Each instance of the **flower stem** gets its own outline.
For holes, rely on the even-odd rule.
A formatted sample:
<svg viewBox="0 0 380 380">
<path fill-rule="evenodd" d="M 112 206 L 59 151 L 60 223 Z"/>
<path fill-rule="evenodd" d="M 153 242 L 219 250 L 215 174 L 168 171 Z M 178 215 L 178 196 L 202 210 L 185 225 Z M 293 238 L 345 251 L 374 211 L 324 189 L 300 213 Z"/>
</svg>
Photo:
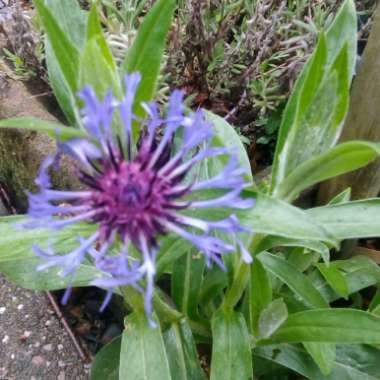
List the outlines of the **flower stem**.
<svg viewBox="0 0 380 380">
<path fill-rule="evenodd" d="M 227 311 L 232 310 L 238 302 L 243 294 L 247 286 L 249 281 L 250 271 L 250 265 L 240 260 L 239 266 L 234 277 L 233 283 L 226 293 L 222 308 Z M 264 237 L 263 235 L 256 234 L 253 238 L 249 248 L 250 253 L 253 257 L 253 260 L 257 252 L 256 251 L 259 244 Z"/>
<path fill-rule="evenodd" d="M 161 321 L 170 322 L 174 322 L 178 321 L 183 318 L 183 315 L 172 307 L 166 302 L 162 299 L 156 291 L 153 296 L 153 306 L 154 310 Z M 144 311 L 144 302 L 143 295 L 136 290 L 130 286 L 125 286 L 121 288 L 122 294 L 126 303 L 135 311 L 143 313 Z"/>
</svg>

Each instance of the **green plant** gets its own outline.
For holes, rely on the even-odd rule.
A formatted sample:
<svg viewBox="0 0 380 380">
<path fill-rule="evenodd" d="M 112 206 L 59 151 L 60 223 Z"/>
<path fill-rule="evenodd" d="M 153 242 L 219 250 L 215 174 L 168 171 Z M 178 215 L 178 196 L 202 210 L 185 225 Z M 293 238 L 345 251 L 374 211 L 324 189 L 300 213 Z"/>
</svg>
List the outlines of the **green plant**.
<svg viewBox="0 0 380 380">
<path fill-rule="evenodd" d="M 380 236 L 379 198 L 351 201 L 349 191 L 345 191 L 324 206 L 301 209 L 292 204 L 304 190 L 317 183 L 368 164 L 380 155 L 380 144 L 363 141 L 353 141 L 336 145 L 348 107 L 349 90 L 356 59 L 356 14 L 353 1 L 346 0 L 328 30 L 320 33 L 317 46 L 298 78 L 283 114 L 270 179 L 246 187 L 242 194 L 245 200 L 255 199 L 255 207 L 233 211 L 241 222 L 254 231 L 244 241 L 253 260 L 250 266 L 238 251 L 222 256 L 226 271 L 216 267 L 207 267 L 202 255 L 176 234 L 161 235 L 155 264 L 156 274 L 153 308 L 158 326 L 153 329 L 148 325 L 141 295 L 125 285 L 115 290 L 133 310 L 126 318 L 124 334 L 99 351 L 92 368 L 92 379 L 117 378 L 125 380 L 143 378 L 150 380 L 205 379 L 205 374 L 200 365 L 196 345 L 202 343 L 212 348 L 210 367 L 210 380 L 250 379 L 254 377 L 272 379 L 287 369 L 286 376 L 294 372 L 311 379 L 375 378 L 379 376 L 378 361 L 380 336 L 379 298 L 376 294 L 368 308 L 351 300 L 362 289 L 379 284 L 380 268 L 366 257 L 330 260 L 330 251 L 337 250 L 345 239 Z M 91 85 L 102 98 L 111 86 L 116 96 L 124 89 L 101 28 L 95 7 L 85 16 L 87 35 L 65 33 L 52 9 L 47 8 L 41 0 L 35 0 L 50 45 L 51 63 L 66 84 L 56 87 L 67 115 L 74 115 L 72 128 L 30 118 L 2 120 L 0 126 L 36 129 L 58 137 L 62 141 L 80 138 L 93 143 L 78 115 L 81 105 L 74 93 L 84 85 Z M 44 228 L 25 231 L 16 230 L 13 224 L 28 221 L 25 216 L 1 218 L 0 227 L 0 271 L 20 285 L 36 289 L 60 289 L 69 286 L 86 286 L 104 274 L 93 260 L 82 261 L 71 278 L 60 276 L 56 269 L 38 273 L 33 269 L 39 261 L 31 249 L 32 243 L 46 248 L 49 244 L 59 253 L 64 254 L 77 246 L 77 236 L 87 239 L 98 229 L 96 223 L 89 221 L 55 231 Z M 141 117 L 145 114 L 140 101 L 150 101 L 154 96 L 161 58 L 175 3 L 160 0 L 146 17 L 120 69 L 122 73 L 140 71 L 142 75 L 141 88 L 137 91 L 134 112 Z M 240 166 L 249 169 L 249 161 L 238 135 L 227 121 L 210 112 L 206 112 L 207 119 L 214 125 L 213 148 L 229 147 L 234 149 Z M 197 178 L 206 179 L 223 171 L 226 157 L 214 156 L 196 169 Z M 218 220 L 231 218 L 231 210 L 224 207 L 205 211 L 186 207 L 186 217 Z M 208 189 L 190 201 L 196 202 L 204 195 L 211 199 L 222 194 L 220 189 Z M 112 135 L 132 139 L 115 119 Z M 176 133 L 173 144 L 179 149 L 187 141 L 182 133 Z M 137 117 L 131 131 L 134 139 L 142 128 Z M 170 280 L 171 289 L 159 287 L 160 279 Z M 134 263 L 140 253 L 131 251 L 130 264 Z M 126 243 L 119 240 L 114 248 L 116 253 Z M 38 181 L 47 183 L 43 170 Z M 65 223 L 65 219 L 53 219 L 52 223 Z M 71 7 L 67 18 L 74 17 Z M 144 289 L 146 284 L 143 279 L 139 285 Z M 249 171 L 245 180 L 252 181 Z M 154 25 L 157 33 L 150 33 Z M 133 190 L 140 195 L 138 187 Z"/>
<path fill-rule="evenodd" d="M 18 56 L 7 49 L 3 47 L 3 51 L 7 60 L 12 63 L 14 70 L 15 75 L 20 79 L 23 80 L 28 80 L 36 76 L 36 73 L 31 69 L 27 67 L 22 59 Z"/>
</svg>

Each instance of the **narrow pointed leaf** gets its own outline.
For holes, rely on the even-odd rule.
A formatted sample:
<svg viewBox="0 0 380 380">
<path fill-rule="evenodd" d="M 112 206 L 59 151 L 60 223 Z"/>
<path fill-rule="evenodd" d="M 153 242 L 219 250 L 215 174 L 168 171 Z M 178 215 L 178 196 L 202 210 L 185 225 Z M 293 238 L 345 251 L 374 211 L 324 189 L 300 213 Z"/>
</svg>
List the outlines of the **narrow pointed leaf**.
<svg viewBox="0 0 380 380">
<path fill-rule="evenodd" d="M 140 27 L 132 46 L 128 50 L 124 61 L 122 65 L 122 73 L 141 72 L 142 78 L 135 100 L 136 108 L 135 112 L 139 115 L 143 114 L 143 110 L 139 105 L 141 101 L 149 101 L 153 98 L 157 83 L 157 79 L 160 71 L 160 67 L 165 46 L 166 37 L 170 27 L 174 10 L 176 5 L 176 0 L 158 0 L 144 19 Z"/>
<path fill-rule="evenodd" d="M 58 63 L 66 81 L 73 92 L 77 91 L 78 87 L 78 76 L 77 69 L 78 71 L 79 54 L 77 49 L 71 42 L 54 17 L 48 7 L 45 6 L 43 0 L 33 0 L 46 33 L 48 37 Z"/>
<path fill-rule="evenodd" d="M 308 353 L 309 353 L 324 375 L 328 375 L 332 371 L 336 355 L 336 345 L 329 343 L 325 343 L 305 342 L 304 346 Z"/>
<path fill-rule="evenodd" d="M 250 291 L 250 316 L 251 330 L 257 337 L 259 334 L 259 319 L 262 312 L 270 303 L 272 300 L 272 287 L 270 279 L 265 269 L 259 260 L 254 260 L 251 266 Z"/>
<path fill-rule="evenodd" d="M 205 259 L 198 253 L 191 252 L 188 252 L 173 264 L 172 282 L 172 297 L 178 309 L 191 319 L 198 319 L 198 303 L 203 277 L 203 273 L 205 266 Z"/>
<path fill-rule="evenodd" d="M 122 336 L 120 359 L 119 378 L 125 380 L 172 380 L 162 335 L 159 325 L 155 328 L 150 327 L 147 320 L 144 315 L 140 315 L 133 313 L 127 317 L 125 329 Z"/>
<path fill-rule="evenodd" d="M 186 321 L 182 321 L 177 324 L 173 324 L 164 334 L 164 340 L 172 378 L 178 380 L 204 380 L 206 379 L 199 362 L 198 355 L 191 330 Z"/>
<path fill-rule="evenodd" d="M 279 185 L 278 197 L 292 201 L 299 196 L 301 191 L 315 184 L 330 178 L 355 170 L 368 164 L 380 155 L 380 144 L 376 144 L 363 141 L 351 141 L 339 145 L 328 150 L 321 154 L 316 156 L 301 164 Z"/>
<path fill-rule="evenodd" d="M 121 337 L 117 337 L 105 346 L 97 353 L 93 362 L 92 361 L 90 379 L 93 380 L 119 380 L 119 365 L 121 346 Z"/>
<path fill-rule="evenodd" d="M 332 235 L 340 240 L 354 238 L 376 237 L 380 236 L 380 199 L 375 198 L 373 199 L 369 199 L 344 203 L 309 209 L 307 212 L 317 223 L 321 225 Z"/>
<path fill-rule="evenodd" d="M 363 343 L 370 344 L 380 344 L 380 317 L 374 315 L 370 313 L 354 309 L 317 309 L 290 314 L 287 320 L 271 337 L 268 343 L 287 343 L 310 342 L 343 343 L 359 344 Z"/>
<path fill-rule="evenodd" d="M 248 330 L 244 318 L 242 314 L 235 312 L 225 313 L 221 311 L 214 315 L 212 322 L 213 346 L 211 364 L 211 373 L 210 380 L 248 380 L 253 378 L 250 342 Z"/>
<path fill-rule="evenodd" d="M 99 98 L 102 99 L 108 92 L 111 88 L 116 97 L 121 95 L 121 90 L 117 72 L 104 54 L 102 47 L 103 46 L 99 44 L 97 36 L 86 42 L 86 45 L 80 59 L 79 77 L 80 89 L 87 85 L 92 87 Z"/>
<path fill-rule="evenodd" d="M 313 285 L 307 276 L 302 273 L 295 267 L 287 262 L 286 260 L 275 255 L 264 252 L 257 256 L 257 259 L 260 260 L 266 269 L 286 284 L 294 293 L 298 295 L 307 306 L 313 308 L 319 308 L 328 307 L 327 303 L 317 289 Z"/>
<path fill-rule="evenodd" d="M 284 323 L 288 316 L 288 311 L 285 303 L 281 298 L 277 298 L 268 305 L 262 312 L 260 316 L 258 325 L 259 327 L 259 339 L 263 339 L 268 338 Z"/>
<path fill-rule="evenodd" d="M 365 345 L 345 345 L 337 346 L 336 355 L 331 372 L 327 375 L 322 373 L 304 349 L 300 346 L 285 344 L 280 346 L 276 345 L 265 347 L 258 347 L 254 352 L 254 360 L 259 361 L 265 359 L 261 366 L 263 369 L 268 368 L 270 363 L 276 363 L 290 369 L 303 376 L 311 380 L 336 380 L 340 379 L 349 380 L 380 380 L 380 375 L 379 356 L 380 352 L 378 349 Z"/>
<path fill-rule="evenodd" d="M 0 120 L 0 128 L 11 128 L 33 130 L 46 133 L 51 137 L 63 141 L 74 138 L 85 138 L 86 134 L 82 131 L 72 127 L 66 126 L 56 122 L 42 120 L 37 118 L 31 117 L 18 117 L 16 118 Z"/>
<path fill-rule="evenodd" d="M 101 24 L 99 19 L 98 14 L 97 8 L 95 4 L 93 4 L 89 13 L 87 25 L 86 37 L 87 41 L 94 39 L 96 40 L 102 54 L 103 59 L 106 61 L 113 71 L 116 71 L 116 65 L 113 58 L 112 53 L 103 32 Z"/>
</svg>

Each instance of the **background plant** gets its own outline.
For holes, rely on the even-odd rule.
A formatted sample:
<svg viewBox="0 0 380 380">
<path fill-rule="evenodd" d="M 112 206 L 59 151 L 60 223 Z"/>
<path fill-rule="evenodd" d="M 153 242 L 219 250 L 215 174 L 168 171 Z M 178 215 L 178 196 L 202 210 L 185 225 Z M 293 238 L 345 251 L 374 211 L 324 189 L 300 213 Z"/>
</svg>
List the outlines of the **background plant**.
<svg viewBox="0 0 380 380">
<path fill-rule="evenodd" d="M 146 379 L 205 379 L 205 373 L 199 362 L 196 347 L 201 343 L 211 348 L 210 378 L 219 380 L 261 378 L 272 379 L 286 368 L 310 379 L 326 379 L 379 377 L 377 346 L 380 342 L 379 298 L 377 292 L 369 305 L 357 303 L 359 290 L 379 284 L 379 268 L 370 259 L 363 257 L 330 260 L 330 253 L 338 250 L 344 239 L 375 237 L 380 235 L 379 199 L 350 201 L 350 191 L 346 190 L 324 206 L 304 210 L 292 205 L 302 191 L 323 180 L 362 167 L 379 156 L 379 143 L 355 141 L 335 145 L 341 130 L 348 105 L 349 89 L 356 62 L 356 13 L 352 1 L 347 0 L 325 32 L 321 32 L 316 49 L 301 72 L 283 114 L 271 177 L 247 189 L 244 196 L 256 198 L 256 206 L 239 215 L 244 224 L 253 228 L 255 233 L 248 243 L 254 262 L 249 266 L 240 261 L 238 254 L 226 262 L 226 273 L 216 268 L 208 269 L 199 257 L 186 243 L 169 235 L 163 238 L 159 254 L 155 309 L 161 325 L 155 329 L 149 328 L 145 316 L 136 310 L 127 316 L 123 335 L 100 350 L 92 368 L 92 378 L 97 379 L 109 378 L 138 379 L 144 372 Z M 35 0 L 36 5 L 47 36 L 47 57 L 50 77 L 59 100 L 72 127 L 26 118 L 1 121 L 0 126 L 36 129 L 64 139 L 85 135 L 78 116 L 80 105 L 75 94 L 84 84 L 91 84 L 101 97 L 111 85 L 116 94 L 123 89 L 118 75 L 139 70 L 144 77 L 138 100 L 151 100 L 154 96 L 165 39 L 171 22 L 170 14 L 174 11 L 174 1 L 159 0 L 141 25 L 127 56 L 120 66 L 116 65 L 105 38 L 94 7 L 86 14 L 72 3 L 67 9 L 64 3 L 51 2 L 48 9 L 41 0 Z M 45 244 L 49 239 L 57 251 L 66 251 L 76 238 L 76 231 L 68 229 L 54 234 L 47 230 L 21 231 L 14 230 L 14 223 L 26 220 L 23 216 L 3 218 L 0 227 L 0 270 L 18 284 L 35 289 L 62 289 L 69 284 L 53 270 L 47 273 L 37 273 L 32 270 L 38 262 L 31 249 L 32 243 Z M 249 160 L 239 137 L 232 126 L 219 116 L 209 112 L 208 116 L 215 126 L 216 136 L 213 143 L 217 146 L 233 146 L 238 150 L 241 165 L 249 166 Z M 91 262 L 85 262 L 72 280 L 74 286 L 86 286 L 99 274 Z M 221 162 L 211 158 L 202 174 L 218 172 Z M 220 209 L 217 217 L 228 216 L 228 210 Z M 159 285 L 169 282 L 171 289 Z M 154 25 L 156 33 L 147 33 Z M 65 29 L 67 19 L 71 28 Z"/>
</svg>

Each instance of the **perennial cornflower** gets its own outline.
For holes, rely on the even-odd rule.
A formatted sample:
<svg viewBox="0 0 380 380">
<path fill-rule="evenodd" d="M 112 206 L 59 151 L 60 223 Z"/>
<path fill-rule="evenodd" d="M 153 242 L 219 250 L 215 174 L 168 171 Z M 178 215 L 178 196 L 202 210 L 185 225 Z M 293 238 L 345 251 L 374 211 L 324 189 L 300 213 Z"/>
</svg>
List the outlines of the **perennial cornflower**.
<svg viewBox="0 0 380 380">
<path fill-rule="evenodd" d="M 240 193 L 246 185 L 243 175 L 245 170 L 239 166 L 237 158 L 226 149 L 212 146 L 213 126 L 205 120 L 203 113 L 199 111 L 185 115 L 182 91 L 174 91 L 170 97 L 166 115 L 162 116 L 154 103 L 142 104 L 148 116 L 146 120 L 141 120 L 133 114 L 134 100 L 140 78 L 139 73 L 125 76 L 125 96 L 122 100 L 116 99 L 110 91 L 101 102 L 90 87 L 85 87 L 78 95 L 84 103 L 83 113 L 83 125 L 89 137 L 85 139 L 78 138 L 58 143 L 58 153 L 54 156 L 48 156 L 42 164 L 36 182 L 40 192 L 29 195 L 29 216 L 33 219 L 29 226 L 59 229 L 74 223 L 86 221 L 97 225 L 97 229 L 90 237 L 78 237 L 78 245 L 72 252 L 56 255 L 51 246 L 47 251 L 38 246 L 34 247 L 37 255 L 43 259 L 40 270 L 59 266 L 61 276 L 75 275 L 77 268 L 88 256 L 97 268 L 108 275 L 93 281 L 94 285 L 109 289 L 102 308 L 107 304 L 115 287 L 129 285 L 145 294 L 145 311 L 149 317 L 152 313 L 152 299 L 160 235 L 173 233 L 190 242 L 204 255 L 208 264 L 215 263 L 223 268 L 222 255 L 239 249 L 245 262 L 251 262 L 251 257 L 237 236 L 247 231 L 233 214 L 223 220 L 204 220 L 190 215 L 189 211 L 202 209 L 223 208 L 245 209 L 252 206 L 253 200 L 240 198 Z M 57 165 L 62 154 L 70 154 L 78 164 L 78 175 L 85 188 L 77 191 L 61 191 L 53 189 L 48 171 Z M 221 172 L 212 178 L 197 181 L 193 170 L 204 160 L 221 155 L 229 155 L 229 161 Z M 134 142 L 132 129 L 135 124 L 139 125 L 142 131 L 138 142 Z M 218 197 L 200 197 L 201 192 L 218 189 Z M 131 244 L 140 252 L 140 258 L 130 257 Z M 233 237 L 228 242 L 216 236 L 219 231 Z M 182 144 L 173 143 L 176 135 L 182 136 Z M 70 290 L 63 296 L 66 302 Z"/>
</svg>

